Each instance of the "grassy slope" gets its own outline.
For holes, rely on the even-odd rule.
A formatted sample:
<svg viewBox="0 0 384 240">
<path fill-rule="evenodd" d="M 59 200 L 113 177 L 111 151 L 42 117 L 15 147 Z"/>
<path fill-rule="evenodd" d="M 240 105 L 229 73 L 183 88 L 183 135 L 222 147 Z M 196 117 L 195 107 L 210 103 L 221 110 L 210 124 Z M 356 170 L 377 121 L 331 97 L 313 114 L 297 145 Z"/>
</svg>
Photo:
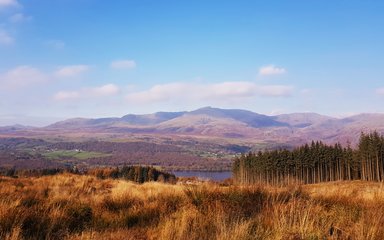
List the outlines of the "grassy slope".
<svg viewBox="0 0 384 240">
<path fill-rule="evenodd" d="M 283 188 L 257 187 L 226 187 L 210 184 L 203 184 L 196 186 L 169 185 L 158 183 L 148 183 L 141 185 L 119 180 L 102 180 L 89 176 L 79 176 L 64 174 L 51 177 L 20 179 L 0 178 L 0 239 L 45 239 L 219 239 L 381 239 L 384 234 L 384 185 L 379 183 L 352 182 L 346 183 L 330 183 L 300 187 L 290 186 Z"/>
<path fill-rule="evenodd" d="M 81 151 L 67 150 L 56 150 L 58 151 L 47 152 L 42 155 L 50 159 L 55 159 L 70 158 L 74 158 L 80 160 L 85 160 L 90 158 L 94 158 L 111 156 L 111 154 L 108 154 L 96 152 Z"/>
</svg>

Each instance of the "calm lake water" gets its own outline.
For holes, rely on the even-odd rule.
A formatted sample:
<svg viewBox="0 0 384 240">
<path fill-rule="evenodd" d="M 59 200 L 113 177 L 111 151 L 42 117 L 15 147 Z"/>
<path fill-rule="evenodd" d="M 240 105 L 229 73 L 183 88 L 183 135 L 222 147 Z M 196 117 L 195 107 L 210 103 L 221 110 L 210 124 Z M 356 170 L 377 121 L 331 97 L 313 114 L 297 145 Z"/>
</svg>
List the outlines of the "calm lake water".
<svg viewBox="0 0 384 240">
<path fill-rule="evenodd" d="M 176 175 L 176 177 L 196 177 L 204 179 L 212 180 L 217 181 L 221 181 L 225 179 L 229 178 L 232 176 L 232 172 L 230 171 L 215 172 L 199 171 L 175 171 L 172 173 Z"/>
</svg>

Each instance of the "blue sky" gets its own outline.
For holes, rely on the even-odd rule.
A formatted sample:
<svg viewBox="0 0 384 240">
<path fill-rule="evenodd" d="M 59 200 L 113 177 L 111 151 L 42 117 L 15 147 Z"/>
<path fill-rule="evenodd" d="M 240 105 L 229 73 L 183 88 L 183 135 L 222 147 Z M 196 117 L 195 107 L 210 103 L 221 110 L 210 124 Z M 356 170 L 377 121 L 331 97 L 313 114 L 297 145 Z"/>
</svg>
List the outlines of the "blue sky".
<svg viewBox="0 0 384 240">
<path fill-rule="evenodd" d="M 43 125 L 56 120 L 73 117 L 96 117 L 121 116 L 130 113 L 149 113 L 159 111 L 191 110 L 206 106 L 247 109 L 268 115 L 297 112 L 313 112 L 340 117 L 363 112 L 384 112 L 384 1 L 362 0 L 312 1 L 243 1 L 202 0 L 186 1 L 122 0 L 118 1 L 84 0 L 0 0 L 0 125 L 19 123 L 35 125 Z"/>
</svg>

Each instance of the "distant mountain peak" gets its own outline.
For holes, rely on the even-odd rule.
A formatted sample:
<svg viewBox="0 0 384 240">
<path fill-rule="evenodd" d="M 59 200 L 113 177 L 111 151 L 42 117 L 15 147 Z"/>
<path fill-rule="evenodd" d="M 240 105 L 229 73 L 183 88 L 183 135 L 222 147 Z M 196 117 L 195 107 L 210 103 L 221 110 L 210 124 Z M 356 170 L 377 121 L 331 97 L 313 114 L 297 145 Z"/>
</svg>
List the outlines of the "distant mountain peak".
<svg viewBox="0 0 384 240">
<path fill-rule="evenodd" d="M 69 132 L 80 132 L 125 133 L 166 134 L 173 135 L 184 134 L 194 136 L 205 136 L 229 138 L 233 137 L 255 139 L 258 141 L 288 141 L 305 142 L 309 140 L 322 140 L 330 142 L 338 142 L 352 141 L 363 131 L 376 130 L 380 132 L 384 132 L 384 114 L 374 113 L 365 113 L 352 116 L 345 118 L 336 118 L 309 112 L 302 113 L 282 114 L 274 116 L 265 115 L 246 110 L 238 109 L 224 109 L 208 106 L 191 111 L 169 112 L 160 111 L 155 113 L 138 115 L 134 114 L 128 114 L 120 118 L 97 118 L 93 119 L 83 118 L 74 118 L 55 123 L 45 128 L 38 129 L 39 131 L 55 129 L 58 132 L 62 131 Z M 0 128 L 0 132 L 8 133 L 11 131 L 16 131 L 22 127 L 16 126 L 12 128 Z"/>
<path fill-rule="evenodd" d="M 126 123 L 134 125 L 153 125 L 161 123 L 181 116 L 186 112 L 155 112 L 157 113 L 149 114 L 137 115 L 131 114 L 127 114 L 120 119 Z"/>
</svg>

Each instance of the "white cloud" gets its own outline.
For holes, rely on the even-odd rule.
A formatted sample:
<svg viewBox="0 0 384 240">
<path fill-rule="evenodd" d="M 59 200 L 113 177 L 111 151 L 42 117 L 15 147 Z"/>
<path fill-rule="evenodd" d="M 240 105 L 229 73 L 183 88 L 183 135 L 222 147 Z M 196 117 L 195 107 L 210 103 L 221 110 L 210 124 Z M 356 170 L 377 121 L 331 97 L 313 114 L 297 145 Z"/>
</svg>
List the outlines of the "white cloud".
<svg viewBox="0 0 384 240">
<path fill-rule="evenodd" d="M 71 100 L 83 98 L 92 98 L 103 97 L 112 96 L 117 94 L 121 91 L 120 90 L 118 86 L 114 84 L 108 84 L 98 87 L 88 88 L 84 88 L 77 91 L 61 91 L 57 93 L 54 95 L 54 99 L 58 101 Z"/>
<path fill-rule="evenodd" d="M 376 94 L 384 96 L 384 87 L 376 89 Z"/>
<path fill-rule="evenodd" d="M 73 65 L 69 66 L 65 66 L 58 69 L 55 73 L 56 76 L 61 77 L 74 77 L 79 75 L 89 70 L 90 68 L 89 66 L 85 65 Z"/>
<path fill-rule="evenodd" d="M 119 91 L 119 87 L 113 84 L 107 84 L 100 87 L 91 88 L 85 91 L 90 92 L 87 94 L 93 96 L 97 97 L 106 96 L 116 95 Z"/>
<path fill-rule="evenodd" d="M 17 0 L 0 0 L 0 8 L 3 7 L 17 6 L 21 6 L 20 5 Z"/>
<path fill-rule="evenodd" d="M 54 99 L 59 101 L 71 99 L 76 99 L 80 97 L 80 93 L 76 91 L 61 91 L 59 92 L 54 95 Z"/>
<path fill-rule="evenodd" d="M 45 44 L 49 47 L 57 50 L 61 50 L 65 48 L 66 44 L 64 41 L 60 40 L 48 40 L 50 41 L 46 41 Z"/>
<path fill-rule="evenodd" d="M 11 89 L 29 86 L 44 82 L 48 79 L 47 78 L 46 75 L 37 69 L 30 66 L 19 66 L 1 75 L 0 76 L 0 80 L 1 86 L 8 89 L 11 88 Z"/>
<path fill-rule="evenodd" d="M 143 103 L 150 102 L 165 101 L 171 98 L 178 98 L 184 95 L 184 97 L 190 97 L 186 92 L 190 91 L 194 91 L 198 90 L 199 86 L 195 86 L 191 84 L 185 83 L 169 83 L 167 84 L 156 85 L 149 89 L 144 91 L 132 93 L 126 96 L 127 100 L 135 102 L 135 101 L 140 102 L 145 102 Z"/>
<path fill-rule="evenodd" d="M 126 96 L 127 100 L 132 102 L 151 103 L 168 101 L 172 100 L 177 101 L 202 101 L 206 100 L 223 101 L 228 101 L 260 96 L 275 97 L 285 97 L 290 96 L 293 90 L 293 87 L 280 85 L 271 85 L 259 86 L 252 82 L 247 82 L 227 82 L 203 84 L 180 82 L 156 85 L 149 89 L 144 91 L 131 93 Z"/>
<path fill-rule="evenodd" d="M 118 61 L 113 61 L 110 65 L 111 68 L 116 69 L 132 69 L 136 67 L 136 62 L 133 60 L 116 60 Z"/>
<path fill-rule="evenodd" d="M 255 94 L 255 90 L 258 88 L 254 83 L 250 82 L 223 82 L 221 83 L 213 84 L 209 86 L 211 94 L 207 91 L 208 97 L 208 98 L 212 97 L 216 97 L 220 98 L 221 97 L 249 97 Z"/>
<path fill-rule="evenodd" d="M 285 68 L 277 67 L 274 65 L 266 65 L 268 66 L 264 66 L 259 69 L 259 75 L 265 76 L 270 75 L 278 75 L 286 73 L 286 69 Z"/>
<path fill-rule="evenodd" d="M 313 90 L 311 89 L 303 89 L 299 92 L 303 95 L 308 96 L 313 94 Z"/>
<path fill-rule="evenodd" d="M 0 29 L 0 45 L 12 45 L 14 42 L 13 36 L 12 38 L 6 31 Z"/>
<path fill-rule="evenodd" d="M 13 15 L 9 18 L 9 21 L 15 23 L 19 23 L 28 21 L 32 20 L 32 17 L 31 16 L 27 16 L 22 13 L 18 13 Z"/>
<path fill-rule="evenodd" d="M 265 86 L 260 86 L 256 89 L 259 94 L 263 96 L 276 97 L 286 97 L 290 96 L 293 90 L 293 87 L 289 86 L 281 85 L 269 85 Z"/>
</svg>

